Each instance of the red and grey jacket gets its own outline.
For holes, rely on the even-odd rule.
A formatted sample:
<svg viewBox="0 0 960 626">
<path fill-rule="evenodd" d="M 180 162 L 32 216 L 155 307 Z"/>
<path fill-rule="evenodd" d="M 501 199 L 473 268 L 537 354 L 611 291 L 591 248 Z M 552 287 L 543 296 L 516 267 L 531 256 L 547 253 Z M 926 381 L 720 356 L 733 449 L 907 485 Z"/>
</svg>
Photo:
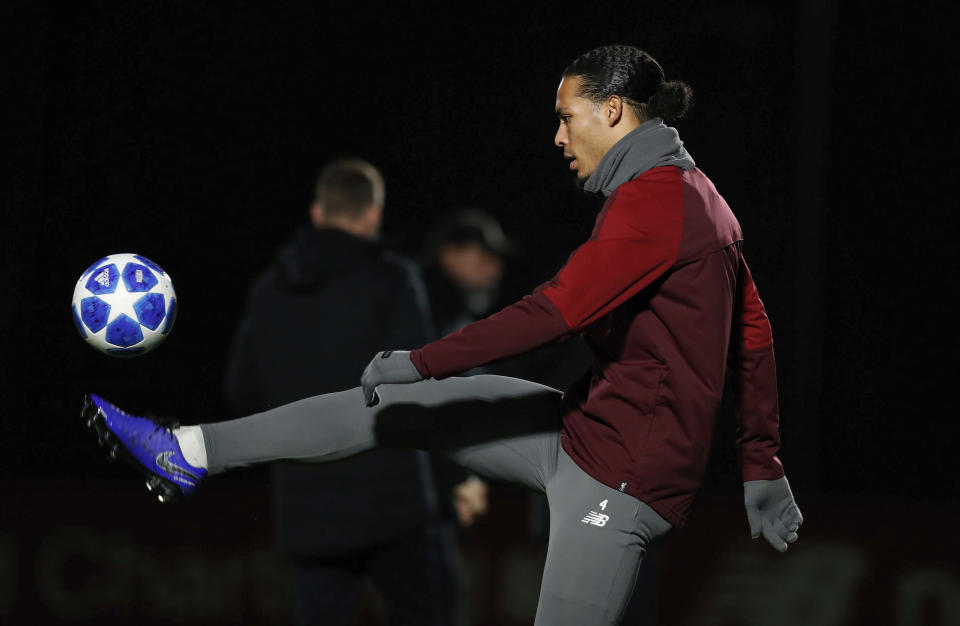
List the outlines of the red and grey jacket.
<svg viewBox="0 0 960 626">
<path fill-rule="evenodd" d="M 683 526 L 705 470 L 729 361 L 736 376 L 739 458 L 744 481 L 781 478 L 777 383 L 770 325 L 743 255 L 741 227 L 727 204 L 699 168 L 656 167 L 619 186 L 605 201 L 589 239 L 571 254 L 561 271 L 514 305 L 412 352 L 412 361 L 424 377 L 443 378 L 580 332 L 586 337 L 594 356 L 592 368 L 564 394 L 562 443 L 567 453 L 594 479 L 642 500 L 675 526 Z"/>
</svg>

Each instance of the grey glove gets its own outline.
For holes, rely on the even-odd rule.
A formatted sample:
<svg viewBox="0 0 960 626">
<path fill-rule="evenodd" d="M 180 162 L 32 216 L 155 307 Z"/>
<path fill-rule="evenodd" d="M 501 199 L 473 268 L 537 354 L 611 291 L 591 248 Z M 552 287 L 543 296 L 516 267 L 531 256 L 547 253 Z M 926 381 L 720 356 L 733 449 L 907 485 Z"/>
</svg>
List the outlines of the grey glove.
<svg viewBox="0 0 960 626">
<path fill-rule="evenodd" d="M 746 510 L 752 537 L 756 540 L 761 534 L 778 551 L 785 552 L 789 545 L 798 539 L 797 530 L 804 519 L 795 501 L 786 477 L 775 480 L 764 480 L 748 481 L 744 483 L 744 493 Z"/>
<path fill-rule="evenodd" d="M 364 400 L 367 406 L 373 406 L 379 402 L 379 398 L 375 391 L 376 387 L 381 384 L 401 384 L 417 382 L 424 379 L 412 362 L 409 351 L 381 351 L 373 358 L 364 370 L 361 380 L 361 384 Z"/>
</svg>

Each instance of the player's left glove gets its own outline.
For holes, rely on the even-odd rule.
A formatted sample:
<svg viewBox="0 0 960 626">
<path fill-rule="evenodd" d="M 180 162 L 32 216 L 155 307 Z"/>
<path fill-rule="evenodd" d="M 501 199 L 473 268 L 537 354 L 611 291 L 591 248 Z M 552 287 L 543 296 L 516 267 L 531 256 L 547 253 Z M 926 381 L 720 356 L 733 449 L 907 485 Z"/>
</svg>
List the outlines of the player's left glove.
<svg viewBox="0 0 960 626">
<path fill-rule="evenodd" d="M 756 540 L 761 534 L 778 551 L 785 552 L 789 545 L 798 539 L 797 531 L 803 521 L 803 517 L 795 501 L 785 476 L 776 480 L 762 480 L 748 481 L 744 483 L 745 506 L 752 537 Z"/>
<path fill-rule="evenodd" d="M 376 387 L 381 384 L 404 384 L 418 382 L 424 378 L 416 368 L 412 362 L 409 351 L 385 351 L 377 353 L 364 370 L 361 380 L 361 384 L 364 400 L 367 406 L 372 406 L 378 403 L 379 399 L 375 391 Z"/>
</svg>

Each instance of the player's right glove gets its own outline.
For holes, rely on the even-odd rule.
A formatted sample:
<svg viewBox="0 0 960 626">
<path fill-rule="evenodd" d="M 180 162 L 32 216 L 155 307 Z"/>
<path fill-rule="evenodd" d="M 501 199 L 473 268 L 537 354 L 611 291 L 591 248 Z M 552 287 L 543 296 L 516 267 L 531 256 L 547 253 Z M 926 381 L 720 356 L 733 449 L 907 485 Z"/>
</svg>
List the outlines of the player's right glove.
<svg viewBox="0 0 960 626">
<path fill-rule="evenodd" d="M 378 403 L 379 399 L 375 390 L 379 384 L 401 384 L 418 382 L 424 378 L 416 368 L 411 360 L 409 351 L 384 351 L 378 353 L 370 362 L 364 371 L 361 380 L 361 385 L 364 399 L 366 406 L 372 406 Z"/>
<path fill-rule="evenodd" d="M 761 534 L 778 551 L 785 552 L 789 545 L 798 539 L 797 531 L 803 521 L 803 517 L 795 501 L 787 480 L 785 476 L 776 480 L 762 480 L 748 481 L 744 483 L 745 506 L 752 537 L 756 540 Z"/>
</svg>

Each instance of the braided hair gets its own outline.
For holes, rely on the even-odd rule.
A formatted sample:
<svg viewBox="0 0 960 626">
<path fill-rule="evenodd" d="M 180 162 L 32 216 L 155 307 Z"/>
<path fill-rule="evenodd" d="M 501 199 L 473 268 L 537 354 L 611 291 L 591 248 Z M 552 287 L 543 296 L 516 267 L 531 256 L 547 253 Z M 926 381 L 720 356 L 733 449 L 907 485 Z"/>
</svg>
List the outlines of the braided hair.
<svg viewBox="0 0 960 626">
<path fill-rule="evenodd" d="M 666 81 L 662 67 L 650 54 L 636 47 L 627 45 L 606 45 L 586 52 L 573 61 L 563 72 L 563 77 L 576 76 L 580 78 L 579 95 L 589 99 L 599 105 L 612 95 L 620 95 L 640 119 L 658 117 L 666 121 L 682 118 L 691 107 L 693 89 L 683 81 Z"/>
</svg>

